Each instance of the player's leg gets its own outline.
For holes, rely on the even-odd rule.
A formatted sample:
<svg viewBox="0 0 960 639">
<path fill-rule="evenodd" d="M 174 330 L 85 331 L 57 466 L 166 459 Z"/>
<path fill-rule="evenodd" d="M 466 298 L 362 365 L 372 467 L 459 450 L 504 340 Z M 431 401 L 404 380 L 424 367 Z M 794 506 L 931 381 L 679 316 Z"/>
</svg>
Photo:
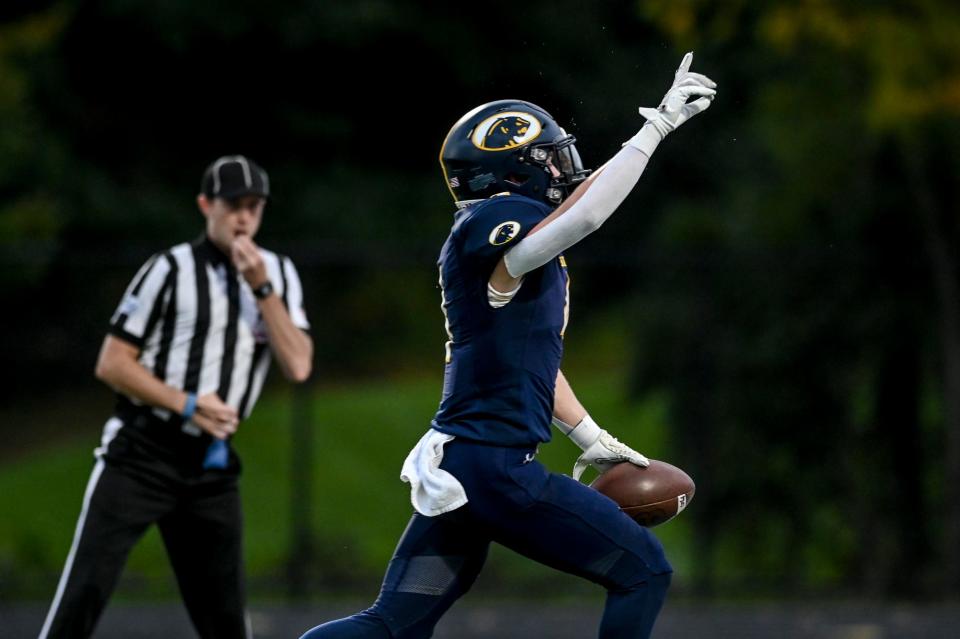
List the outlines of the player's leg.
<svg viewBox="0 0 960 639">
<path fill-rule="evenodd" d="M 469 505 L 455 511 L 435 517 L 427 517 L 417 514 L 412 517 L 389 564 L 378 599 L 371 608 L 350 617 L 321 625 L 305 633 L 301 639 L 424 639 L 430 637 L 437 622 L 456 600 L 470 589 L 485 562 L 489 545 L 489 540 L 469 515 Z"/>
<path fill-rule="evenodd" d="M 188 613 L 199 635 L 204 639 L 244 639 L 250 636 L 245 606 L 245 587 L 242 551 L 242 512 L 236 477 L 227 475 L 192 486 L 174 510 L 161 519 L 158 523 Z"/>
<path fill-rule="evenodd" d="M 494 451 L 470 450 L 468 445 L 457 447 L 454 441 L 447 449 L 453 472 L 464 484 L 475 514 L 492 530 L 493 540 L 542 563 L 596 582 L 607 589 L 608 597 L 599 636 L 603 639 L 641 639 L 649 636 L 669 585 L 671 569 L 656 538 L 621 512 L 613 501 L 566 476 L 550 473 L 523 450 L 505 449 Z M 458 465 L 468 472 L 457 473 Z"/>
<path fill-rule="evenodd" d="M 546 486 L 533 505 L 502 524 L 497 539 L 509 547 L 544 564 L 584 577 L 605 587 L 608 593 L 599 635 L 601 639 L 644 639 L 649 636 L 664 601 L 672 572 L 659 542 L 650 531 L 639 526 L 622 512 L 611 500 L 566 476 L 550 473 Z"/>
<path fill-rule="evenodd" d="M 54 599 L 40 634 L 40 639 L 80 638 L 90 636 L 119 578 L 130 550 L 149 525 L 171 506 L 171 501 L 161 486 L 122 467 L 97 460 L 87 486 L 73 540 Z"/>
</svg>

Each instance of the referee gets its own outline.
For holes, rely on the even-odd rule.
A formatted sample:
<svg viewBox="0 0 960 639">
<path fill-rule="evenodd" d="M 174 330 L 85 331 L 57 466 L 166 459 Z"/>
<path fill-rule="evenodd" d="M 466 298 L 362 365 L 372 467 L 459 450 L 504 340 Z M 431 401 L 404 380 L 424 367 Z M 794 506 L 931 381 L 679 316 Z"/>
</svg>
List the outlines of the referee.
<svg viewBox="0 0 960 639">
<path fill-rule="evenodd" d="M 313 349 L 297 271 L 290 259 L 259 247 L 254 242 L 269 193 L 267 172 L 244 156 L 224 156 L 206 168 L 196 202 L 205 219 L 205 233 L 193 242 L 179 244 L 150 258 L 133 279 L 112 318 L 96 367 L 96 376 L 118 392 L 115 412 L 106 422 L 66 563 L 39 638 L 90 637 L 121 572 L 130 550 L 151 524 L 158 525 L 191 620 L 202 638 L 246 638 L 251 636 L 245 610 L 241 509 L 238 487 L 240 463 L 229 442 L 240 421 L 249 415 L 262 388 L 272 354 L 286 377 L 299 383 L 310 375 Z"/>
</svg>

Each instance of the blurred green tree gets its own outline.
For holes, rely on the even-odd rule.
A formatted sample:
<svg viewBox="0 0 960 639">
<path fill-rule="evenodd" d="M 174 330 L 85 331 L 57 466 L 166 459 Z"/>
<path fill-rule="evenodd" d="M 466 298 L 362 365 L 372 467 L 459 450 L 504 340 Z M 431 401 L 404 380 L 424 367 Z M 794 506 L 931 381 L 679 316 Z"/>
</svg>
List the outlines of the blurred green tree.
<svg viewBox="0 0 960 639">
<path fill-rule="evenodd" d="M 66 170 L 66 157 L 60 141 L 46 129 L 35 100 L 36 70 L 40 60 L 48 58 L 70 14 L 60 7 L 7 24 L 0 24 L 0 164 L 0 227 L 0 283 L 11 292 L 36 284 L 44 275 L 54 256 L 61 232 L 67 221 L 62 198 L 50 179 Z"/>
<path fill-rule="evenodd" d="M 683 48 L 695 48 L 716 69 L 721 90 L 700 155 L 710 157 L 716 196 L 707 202 L 685 199 L 666 207 L 651 241 L 654 254 L 694 255 L 691 264 L 667 259 L 669 276 L 646 284 L 641 322 L 635 381 L 637 390 L 660 384 L 672 387 L 682 449 L 704 481 L 696 510 L 698 547 L 706 554 L 699 584 L 707 590 L 740 569 L 737 561 L 758 564 L 759 573 L 800 586 L 825 579 L 866 592 L 912 596 L 960 588 L 960 312 L 956 211 L 952 209 L 958 147 L 956 119 L 960 111 L 960 16 L 951 4 L 921 0 L 889 6 L 822 2 L 680 3 L 652 0 L 638 3 L 639 11 Z"/>
</svg>

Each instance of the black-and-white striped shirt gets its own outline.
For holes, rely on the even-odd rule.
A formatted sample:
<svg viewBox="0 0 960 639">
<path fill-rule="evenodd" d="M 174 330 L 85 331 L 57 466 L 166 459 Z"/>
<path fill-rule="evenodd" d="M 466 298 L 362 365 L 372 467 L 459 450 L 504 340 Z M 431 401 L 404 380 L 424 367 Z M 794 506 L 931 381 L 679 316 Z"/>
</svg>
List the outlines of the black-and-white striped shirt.
<svg viewBox="0 0 960 639">
<path fill-rule="evenodd" d="M 215 391 L 224 402 L 236 408 L 242 420 L 249 415 L 261 391 L 271 360 L 267 332 L 252 291 L 227 258 L 204 236 L 191 243 L 179 244 L 150 258 L 134 277 L 110 322 L 110 334 L 140 347 L 139 362 L 167 385 L 201 396 Z M 269 278 L 297 327 L 308 331 L 309 324 L 303 308 L 302 286 L 291 259 L 260 248 Z M 164 423 L 179 422 L 181 418 L 162 408 L 142 406 L 135 398 L 121 396 L 117 416 L 107 423 L 104 434 L 104 449 L 125 424 L 126 415 L 151 411 L 154 422 Z M 179 427 L 185 435 L 201 435 L 197 426 L 187 421 Z"/>
</svg>

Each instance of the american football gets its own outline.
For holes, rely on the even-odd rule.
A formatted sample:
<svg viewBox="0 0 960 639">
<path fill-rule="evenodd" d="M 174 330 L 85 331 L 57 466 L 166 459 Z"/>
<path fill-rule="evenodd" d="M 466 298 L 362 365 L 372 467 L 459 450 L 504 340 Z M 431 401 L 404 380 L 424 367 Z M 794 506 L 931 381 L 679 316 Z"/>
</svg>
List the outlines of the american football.
<svg viewBox="0 0 960 639">
<path fill-rule="evenodd" d="M 622 510 L 642 526 L 651 527 L 664 523 L 680 513 L 691 501 L 695 492 L 695 484 L 686 472 L 668 463 L 651 459 L 649 467 L 642 468 L 628 462 L 619 463 L 597 477 L 589 486 L 609 497 L 619 504 Z"/>
</svg>

